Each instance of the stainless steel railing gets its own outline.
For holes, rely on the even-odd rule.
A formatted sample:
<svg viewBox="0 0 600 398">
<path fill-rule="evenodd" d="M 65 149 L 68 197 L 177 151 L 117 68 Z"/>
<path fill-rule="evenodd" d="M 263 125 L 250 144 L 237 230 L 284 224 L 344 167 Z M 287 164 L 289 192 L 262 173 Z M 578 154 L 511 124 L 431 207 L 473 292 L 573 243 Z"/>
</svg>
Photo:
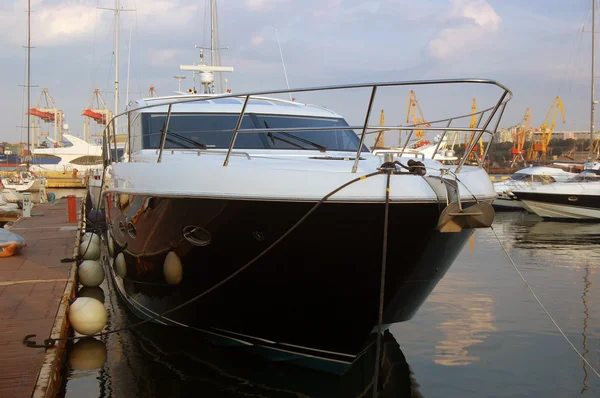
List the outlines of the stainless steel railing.
<svg viewBox="0 0 600 398">
<path fill-rule="evenodd" d="M 132 119 L 131 114 L 144 109 L 167 106 L 167 113 L 164 125 L 161 131 L 160 143 L 157 162 L 160 163 L 169 131 L 169 125 L 173 109 L 176 105 L 228 98 L 234 98 L 244 100 L 223 163 L 224 168 L 228 165 L 239 133 L 280 132 L 311 131 L 361 130 L 360 139 L 351 172 L 356 173 L 366 136 L 383 131 L 410 131 L 400 152 L 400 157 L 408 152 L 408 145 L 415 131 L 420 130 L 443 132 L 437 144 L 433 157 L 437 154 L 441 144 L 449 131 L 458 132 L 469 132 L 474 133 L 458 164 L 455 172 L 459 173 L 477 144 L 484 134 L 489 134 L 491 143 L 507 104 L 512 97 L 512 92 L 506 87 L 492 80 L 478 79 L 447 79 L 436 80 L 386 82 L 329 86 L 293 89 L 264 91 L 238 94 L 228 94 L 206 97 L 173 97 L 157 103 L 140 107 L 115 115 L 106 126 L 103 133 L 103 140 L 105 151 L 105 165 L 115 162 L 119 162 L 118 155 L 114 160 L 110 149 L 111 141 L 116 156 L 117 150 L 116 118 L 127 116 L 127 155 L 131 156 L 132 145 L 131 128 Z M 300 93 L 345 90 L 360 88 L 370 88 L 370 94 L 364 122 L 360 125 L 350 126 L 295 128 L 276 128 L 242 129 L 241 125 L 248 105 L 251 99 L 260 99 L 265 96 L 292 93 Z M 409 125 L 399 126 L 382 126 L 368 125 L 378 88 L 388 87 L 444 85 L 454 85 L 456 84 L 479 84 L 496 86 L 502 90 L 499 98 L 493 106 L 474 113 Z M 452 127 L 455 121 L 472 117 L 474 115 L 479 116 L 477 126 L 473 127 Z M 482 160 L 475 156 L 480 167 L 482 166 Z M 484 159 L 489 149 L 489 143 L 483 155 Z M 445 123 L 445 126 L 437 127 L 431 125 Z"/>
</svg>

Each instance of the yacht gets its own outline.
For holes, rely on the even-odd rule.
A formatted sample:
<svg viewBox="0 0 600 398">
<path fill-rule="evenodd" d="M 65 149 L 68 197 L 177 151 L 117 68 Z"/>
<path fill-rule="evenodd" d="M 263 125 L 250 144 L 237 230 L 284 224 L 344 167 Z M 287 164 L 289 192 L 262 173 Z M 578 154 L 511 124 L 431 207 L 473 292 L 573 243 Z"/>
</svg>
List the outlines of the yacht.
<svg viewBox="0 0 600 398">
<path fill-rule="evenodd" d="M 591 162 L 584 165 L 585 170 L 565 182 L 546 185 L 528 186 L 520 186 L 512 189 L 513 194 L 519 199 L 528 210 L 543 218 L 565 220 L 581 220 L 600 221 L 600 162 Z"/>
<path fill-rule="evenodd" d="M 63 134 L 63 141 L 59 143 L 51 141 L 52 147 L 38 147 L 32 151 L 33 156 L 30 168 L 33 172 L 39 173 L 50 172 L 76 173 L 79 171 L 84 172 L 91 169 L 102 169 L 102 146 L 91 144 L 75 136 L 68 134 Z"/>
<path fill-rule="evenodd" d="M 558 168 L 542 166 L 532 166 L 520 170 L 514 173 L 510 179 L 494 183 L 494 188 L 498 196 L 493 202 L 493 206 L 499 209 L 512 210 L 520 210 L 524 209 L 522 202 L 516 198 L 512 191 L 515 188 L 524 186 L 548 184 L 556 182 L 564 182 L 578 173 L 570 173 Z"/>
<path fill-rule="evenodd" d="M 128 110 L 113 124 L 128 126 L 127 146 L 123 156 L 113 156 L 114 136 L 106 129 L 103 154 L 105 167 L 98 185 L 97 205 L 104 208 L 109 252 L 108 270 L 120 295 L 138 316 L 165 325 L 192 328 L 218 344 L 238 345 L 274 359 L 341 373 L 361 355 L 373 332 L 382 331 L 390 324 L 410 320 L 453 262 L 475 229 L 490 227 L 494 214 L 491 204 L 496 196 L 491 180 L 481 165 L 464 164 L 474 145 L 466 150 L 467 156 L 451 166 L 417 153 L 372 154 L 363 141 L 380 130 L 406 130 L 408 143 L 418 126 L 377 126 L 368 124 L 377 89 L 397 90 L 396 103 L 411 86 L 485 86 L 499 94 L 491 107 L 477 113 L 482 118 L 481 128 L 468 128 L 469 115 L 430 121 L 427 134 L 448 131 L 475 131 L 476 143 L 482 135 L 493 133 L 512 93 L 494 80 L 459 79 L 404 82 L 373 83 L 239 94 L 212 94 L 210 88 L 198 95 L 151 98 L 129 102 Z M 276 98 L 291 91 L 303 95 L 344 91 L 357 93 L 356 88 L 369 93 L 362 123 L 351 125 L 331 108 Z M 213 70 L 210 66 L 197 66 L 205 74 Z"/>
</svg>

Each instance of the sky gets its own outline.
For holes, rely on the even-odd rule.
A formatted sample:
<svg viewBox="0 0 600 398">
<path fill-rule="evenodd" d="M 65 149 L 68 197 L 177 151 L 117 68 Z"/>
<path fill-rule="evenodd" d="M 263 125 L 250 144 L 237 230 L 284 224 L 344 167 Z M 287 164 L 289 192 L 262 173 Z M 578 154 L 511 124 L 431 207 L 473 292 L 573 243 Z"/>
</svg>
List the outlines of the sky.
<svg viewBox="0 0 600 398">
<path fill-rule="evenodd" d="M 508 127 L 520 123 L 527 107 L 532 109 L 534 127 L 541 124 L 554 98 L 559 95 L 564 102 L 566 123 L 557 122 L 556 130 L 589 130 L 590 113 L 591 39 L 591 0 L 254 0 L 221 0 L 217 2 L 221 46 L 229 48 L 221 52 L 223 65 L 234 66 L 235 72 L 226 75 L 233 93 L 286 88 L 286 83 L 275 33 L 277 28 L 290 86 L 301 87 L 365 82 L 474 77 L 493 79 L 507 86 L 514 93 L 499 127 Z M 31 85 L 31 103 L 36 106 L 42 88 L 48 89 L 57 107 L 63 110 L 72 133 L 79 136 L 83 128 L 82 113 L 96 88 L 100 90 L 109 107 L 113 108 L 115 13 L 101 8 L 114 8 L 115 0 L 32 0 L 31 33 Z M 208 45 L 209 39 L 205 21 L 206 0 L 121 0 L 121 8 L 136 10 L 120 13 L 120 104 L 125 104 L 128 64 L 130 73 L 129 100 L 144 97 L 152 84 L 159 95 L 169 95 L 176 90 L 180 64 L 190 64 L 199 59 L 195 45 Z M 26 124 L 25 92 L 27 20 L 27 2 L 23 0 L 2 0 L 0 7 L 0 113 L 4 122 L 0 132 L 0 141 L 16 142 L 27 139 L 22 125 Z M 440 113 L 470 113 L 471 97 L 478 95 L 478 103 L 492 100 L 487 94 L 458 91 L 435 94 L 421 88 L 415 88 L 426 120 Z M 296 100 L 317 103 L 336 110 L 352 123 L 361 123 L 365 104 L 349 105 L 349 99 L 343 95 L 315 98 L 298 94 Z M 399 123 L 406 117 L 406 92 L 386 96 L 386 117 Z M 191 82 L 190 77 L 183 81 L 182 89 L 187 89 Z"/>
</svg>

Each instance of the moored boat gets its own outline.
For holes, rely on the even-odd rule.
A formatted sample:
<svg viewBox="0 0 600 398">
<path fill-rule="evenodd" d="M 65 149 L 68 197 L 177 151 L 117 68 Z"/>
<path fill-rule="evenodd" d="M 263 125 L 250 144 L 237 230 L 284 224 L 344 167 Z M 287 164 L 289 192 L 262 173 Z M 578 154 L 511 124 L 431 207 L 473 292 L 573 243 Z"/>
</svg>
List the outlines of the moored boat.
<svg viewBox="0 0 600 398">
<path fill-rule="evenodd" d="M 564 182 L 538 186 L 524 186 L 513 189 L 514 195 L 521 201 L 527 209 L 543 218 L 565 220 L 577 220 L 600 221 L 600 162 L 586 163 L 584 171 Z"/>
<path fill-rule="evenodd" d="M 383 129 L 416 130 L 416 126 L 369 126 L 370 105 L 363 125 L 350 126 L 343 117 L 328 108 L 272 98 L 283 91 L 257 93 L 166 97 L 133 101 L 128 112 L 129 147 L 123 157 L 110 156 L 110 130 L 106 130 L 105 170 L 99 197 L 104 206 L 111 250 L 110 272 L 121 295 L 138 316 L 166 324 L 192 328 L 221 343 L 250 347 L 274 360 L 283 360 L 340 373 L 360 356 L 373 331 L 411 318 L 450 266 L 476 227 L 489 227 L 494 217 L 491 203 L 496 195 L 488 175 L 481 166 L 466 166 L 463 160 L 448 166 L 421 153 L 371 154 L 363 143 L 367 135 Z M 361 88 L 370 90 L 369 104 L 373 103 L 377 88 L 403 88 L 410 85 L 481 84 L 499 87 L 501 95 L 492 107 L 479 112 L 485 116 L 481 128 L 451 127 L 458 131 L 475 131 L 477 138 L 492 132 L 510 96 L 509 90 L 490 80 L 458 79 L 442 81 L 376 83 L 293 90 L 304 93 Z M 447 131 L 449 123 L 468 116 L 432 121 L 428 130 Z M 384 261 L 386 265 L 381 320 L 379 324 L 380 288 Z"/>
<path fill-rule="evenodd" d="M 499 196 L 493 201 L 493 206 L 499 209 L 508 210 L 524 210 L 522 202 L 512 193 L 513 188 L 517 188 L 525 186 L 548 184 L 559 181 L 565 181 L 578 173 L 570 173 L 558 168 L 542 166 L 532 166 L 518 171 L 513 174 L 510 179 L 494 183 L 494 188 Z"/>
</svg>

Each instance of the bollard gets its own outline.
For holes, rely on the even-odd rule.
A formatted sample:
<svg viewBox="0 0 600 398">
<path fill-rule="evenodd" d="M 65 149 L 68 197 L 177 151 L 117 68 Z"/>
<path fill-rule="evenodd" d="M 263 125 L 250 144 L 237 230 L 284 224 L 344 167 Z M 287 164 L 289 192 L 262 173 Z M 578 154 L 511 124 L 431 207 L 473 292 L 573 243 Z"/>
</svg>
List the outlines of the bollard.
<svg viewBox="0 0 600 398">
<path fill-rule="evenodd" d="M 23 192 L 23 209 L 22 216 L 25 218 L 31 217 L 31 209 L 32 205 L 31 198 L 31 193 L 29 192 Z"/>
<path fill-rule="evenodd" d="M 76 196 L 74 195 L 68 195 L 67 197 L 68 213 L 68 222 L 71 223 L 77 222 L 76 201 Z"/>
</svg>

